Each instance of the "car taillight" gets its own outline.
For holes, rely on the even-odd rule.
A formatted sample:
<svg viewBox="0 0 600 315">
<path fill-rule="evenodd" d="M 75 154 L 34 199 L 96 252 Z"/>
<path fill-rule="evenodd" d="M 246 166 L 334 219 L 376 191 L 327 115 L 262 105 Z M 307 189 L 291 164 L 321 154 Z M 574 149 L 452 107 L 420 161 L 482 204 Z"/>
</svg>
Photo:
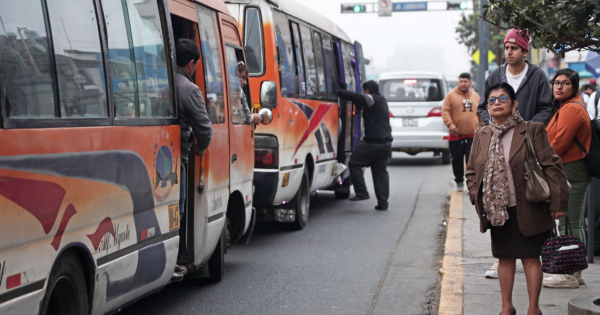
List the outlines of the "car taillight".
<svg viewBox="0 0 600 315">
<path fill-rule="evenodd" d="M 260 149 L 256 148 L 255 151 L 255 166 L 272 167 L 276 167 L 278 164 L 278 150 L 276 149 Z"/>
<path fill-rule="evenodd" d="M 442 115 L 442 108 L 440 107 L 435 107 L 437 108 L 433 108 L 428 114 L 427 117 L 441 117 Z"/>
</svg>

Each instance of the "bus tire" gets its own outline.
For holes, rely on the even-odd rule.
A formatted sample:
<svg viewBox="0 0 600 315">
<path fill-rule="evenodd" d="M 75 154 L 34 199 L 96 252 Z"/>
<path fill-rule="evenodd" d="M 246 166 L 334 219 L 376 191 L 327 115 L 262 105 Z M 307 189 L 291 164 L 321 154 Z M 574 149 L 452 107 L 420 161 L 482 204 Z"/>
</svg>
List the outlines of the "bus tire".
<svg viewBox="0 0 600 315">
<path fill-rule="evenodd" d="M 441 162 L 443 165 L 447 165 L 451 163 L 451 157 L 450 150 L 446 149 L 445 148 L 442 152 Z"/>
<path fill-rule="evenodd" d="M 83 270 L 77 257 L 74 253 L 65 253 L 56 263 L 53 267 L 47 284 L 47 288 L 41 306 L 41 315 L 84 315 L 89 313 L 88 289 L 87 288 Z"/>
<path fill-rule="evenodd" d="M 224 256 L 227 249 L 227 245 L 228 231 L 226 223 L 222 231 L 221 236 L 217 245 L 213 253 L 209 259 L 208 263 L 209 279 L 210 282 L 215 283 L 219 282 L 223 279 L 224 275 Z"/>
<path fill-rule="evenodd" d="M 336 190 L 334 193 L 336 199 L 348 199 L 350 195 L 350 189 L 348 186 L 348 188 L 341 190 Z"/>
<path fill-rule="evenodd" d="M 292 224 L 293 229 L 298 230 L 302 230 L 306 225 L 308 219 L 310 208 L 309 176 L 307 167 L 305 168 L 301 184 L 291 204 L 293 205 L 295 212 L 295 220 Z"/>
</svg>

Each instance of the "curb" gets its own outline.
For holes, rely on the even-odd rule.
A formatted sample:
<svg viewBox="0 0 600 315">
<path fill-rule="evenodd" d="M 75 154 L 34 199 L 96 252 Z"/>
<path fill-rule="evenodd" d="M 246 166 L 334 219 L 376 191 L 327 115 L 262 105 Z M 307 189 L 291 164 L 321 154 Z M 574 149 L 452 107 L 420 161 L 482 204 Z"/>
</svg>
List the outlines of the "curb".
<svg viewBox="0 0 600 315">
<path fill-rule="evenodd" d="M 463 286 L 464 270 L 462 266 L 462 246 L 463 224 L 464 220 L 463 213 L 463 192 L 454 192 L 451 196 L 449 212 L 447 222 L 448 226 L 447 231 L 441 272 L 442 278 L 438 315 L 458 315 L 463 314 Z"/>
</svg>

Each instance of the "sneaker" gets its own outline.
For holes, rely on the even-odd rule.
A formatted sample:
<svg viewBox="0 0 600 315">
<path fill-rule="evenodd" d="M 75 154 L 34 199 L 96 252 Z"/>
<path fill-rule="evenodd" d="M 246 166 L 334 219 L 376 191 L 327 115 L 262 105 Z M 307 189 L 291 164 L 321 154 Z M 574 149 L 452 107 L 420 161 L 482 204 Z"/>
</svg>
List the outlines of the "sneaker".
<svg viewBox="0 0 600 315">
<path fill-rule="evenodd" d="M 585 281 L 582 276 L 582 271 L 580 271 L 576 272 L 573 276 L 577 279 L 579 285 L 585 285 Z"/>
<path fill-rule="evenodd" d="M 499 262 L 497 259 L 492 266 L 486 271 L 485 276 L 487 278 L 493 279 L 497 279 L 498 278 L 498 274 L 497 270 Z"/>
<path fill-rule="evenodd" d="M 457 190 L 455 191 L 464 191 L 464 182 L 460 182 L 456 184 Z"/>
<path fill-rule="evenodd" d="M 573 276 L 571 276 L 564 274 L 559 275 L 552 275 L 549 277 L 543 279 L 543 286 L 550 288 L 578 288 L 579 284 L 577 278 Z"/>
</svg>

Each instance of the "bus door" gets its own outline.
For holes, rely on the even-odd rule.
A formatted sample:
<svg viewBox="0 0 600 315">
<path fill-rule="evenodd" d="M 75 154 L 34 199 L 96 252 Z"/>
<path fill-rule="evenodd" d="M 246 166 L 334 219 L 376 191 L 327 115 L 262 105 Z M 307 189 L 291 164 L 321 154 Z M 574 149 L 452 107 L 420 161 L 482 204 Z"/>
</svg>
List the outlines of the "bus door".
<svg viewBox="0 0 600 315">
<path fill-rule="evenodd" d="M 365 59 L 363 51 L 362 44 L 355 40 L 354 46 L 356 61 L 355 66 L 357 87 L 360 91 L 363 83 L 367 82 L 366 76 Z M 354 147 L 362 138 L 363 131 L 361 110 L 359 108 L 355 108 L 354 121 L 352 141 Z"/>
<path fill-rule="evenodd" d="M 231 207 L 236 207 L 228 210 L 233 212 L 228 214 L 232 242 L 237 242 L 243 235 L 251 219 L 252 211 L 254 156 L 254 131 L 252 123 L 244 120 L 244 113 L 251 113 L 251 100 L 248 85 L 242 88 L 240 76 L 237 70 L 239 62 L 245 62 L 244 53 L 235 20 L 227 15 L 219 14 L 220 18 L 222 35 L 224 40 L 226 76 L 229 84 L 228 97 L 230 104 L 230 115 L 231 119 L 229 124 L 230 136 L 229 146 L 230 152 L 230 188 L 231 198 L 241 198 L 241 200 L 231 200 Z M 238 212 L 243 207 L 245 213 Z M 247 101 L 243 101 L 244 94 Z"/>
<path fill-rule="evenodd" d="M 341 135 L 343 135 L 343 141 L 338 141 L 338 162 L 348 165 L 349 160 L 353 147 L 352 134 L 355 109 L 351 101 L 341 98 L 339 100 L 341 124 Z M 346 84 L 347 90 L 356 92 L 355 75 L 351 63 L 352 58 L 349 53 L 348 44 L 339 40 L 339 39 L 334 38 L 334 52 L 336 60 L 340 83 Z M 349 176 L 349 172 L 345 172 L 342 177 L 343 181 Z"/>
<path fill-rule="evenodd" d="M 225 90 L 221 44 L 216 16 L 216 12 L 196 3 L 196 10 L 198 21 L 199 44 L 201 52 L 201 58 L 196 73 L 196 80 L 202 90 L 213 131 L 211 143 L 202 156 L 195 156 L 195 165 L 193 186 L 187 185 L 191 188 L 189 196 L 193 191 L 194 217 L 194 237 L 188 240 L 188 248 L 193 249 L 194 265 L 202 264 L 208 258 L 211 253 L 207 252 L 207 244 L 213 244 L 217 242 L 223 226 L 226 207 L 229 199 L 229 136 L 228 123 L 229 115 L 226 109 Z"/>
</svg>

